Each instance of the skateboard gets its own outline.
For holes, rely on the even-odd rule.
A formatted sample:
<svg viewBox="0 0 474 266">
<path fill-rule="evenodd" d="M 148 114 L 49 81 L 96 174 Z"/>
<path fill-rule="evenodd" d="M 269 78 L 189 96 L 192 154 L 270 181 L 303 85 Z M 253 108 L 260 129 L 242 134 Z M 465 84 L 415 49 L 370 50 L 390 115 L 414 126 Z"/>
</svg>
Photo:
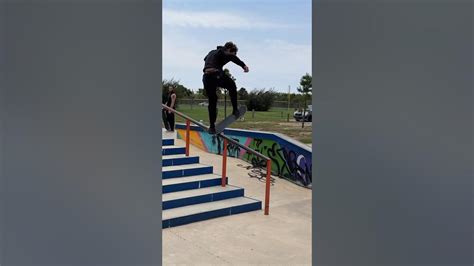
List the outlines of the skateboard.
<svg viewBox="0 0 474 266">
<path fill-rule="evenodd" d="M 224 129 L 228 127 L 231 124 L 244 115 L 247 109 L 245 105 L 239 107 L 240 116 L 238 117 L 237 117 L 232 114 L 228 116 L 223 120 L 217 124 L 215 129 L 216 131 L 215 135 L 216 134 L 219 134 L 224 131 Z"/>
</svg>

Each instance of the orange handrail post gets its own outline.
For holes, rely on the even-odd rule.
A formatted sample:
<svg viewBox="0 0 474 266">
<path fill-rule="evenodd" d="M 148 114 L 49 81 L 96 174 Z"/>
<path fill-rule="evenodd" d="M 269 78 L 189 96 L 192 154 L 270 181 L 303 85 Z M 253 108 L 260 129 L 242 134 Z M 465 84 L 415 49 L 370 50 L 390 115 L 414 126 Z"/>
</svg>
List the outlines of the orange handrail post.
<svg viewBox="0 0 474 266">
<path fill-rule="evenodd" d="M 186 121 L 186 156 L 189 156 L 190 144 L 190 121 L 188 118 Z"/>
<path fill-rule="evenodd" d="M 267 171 L 266 180 L 265 199 L 265 206 L 264 213 L 265 215 L 269 215 L 269 206 L 270 192 L 270 188 L 271 170 L 271 160 L 268 160 L 267 163 Z"/>
<path fill-rule="evenodd" d="M 226 181 L 226 169 L 227 163 L 226 165 L 227 159 L 227 139 L 224 138 L 223 149 L 223 158 L 222 173 L 222 177 L 221 186 L 224 187 L 225 187 Z"/>
</svg>

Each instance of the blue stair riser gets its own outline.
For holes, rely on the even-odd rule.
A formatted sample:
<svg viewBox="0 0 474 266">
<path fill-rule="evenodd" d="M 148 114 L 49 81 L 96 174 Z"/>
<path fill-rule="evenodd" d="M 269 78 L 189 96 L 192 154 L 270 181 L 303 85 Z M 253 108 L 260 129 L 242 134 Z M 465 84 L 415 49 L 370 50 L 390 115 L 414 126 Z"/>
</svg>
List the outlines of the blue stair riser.
<svg viewBox="0 0 474 266">
<path fill-rule="evenodd" d="M 167 201 L 163 202 L 162 209 L 164 210 L 191 205 L 209 202 L 218 201 L 220 200 L 244 196 L 244 189 L 237 189 L 239 190 L 225 191 L 219 192 L 203 195 L 196 196 L 185 198 Z"/>
<path fill-rule="evenodd" d="M 170 148 L 168 148 L 165 146 L 162 151 L 162 155 L 170 155 L 185 154 L 186 150 L 184 147 Z"/>
<path fill-rule="evenodd" d="M 197 163 L 199 163 L 199 157 L 186 157 L 184 158 L 165 159 L 162 160 L 162 166 L 168 166 L 183 165 Z"/>
<path fill-rule="evenodd" d="M 168 193 L 187 190 L 194 189 L 196 189 L 206 187 L 217 186 L 221 185 L 221 178 L 214 178 L 216 179 L 212 179 L 200 181 L 196 181 L 177 184 L 169 185 L 164 185 L 162 188 L 162 193 Z M 228 184 L 228 178 L 226 178 L 226 184 Z"/>
<path fill-rule="evenodd" d="M 213 166 L 205 166 L 203 167 L 187 169 L 181 169 L 169 171 L 163 171 L 162 176 L 163 179 L 173 178 L 191 176 L 195 175 L 208 174 L 212 174 L 213 170 Z"/>
<path fill-rule="evenodd" d="M 162 146 L 169 146 L 174 145 L 174 139 L 162 139 Z"/>
<path fill-rule="evenodd" d="M 162 228 L 167 228 L 191 223 L 210 219 L 225 216 L 246 212 L 258 210 L 261 210 L 261 202 L 257 202 L 238 206 L 225 208 L 217 210 L 181 217 L 171 219 L 167 219 L 162 221 Z"/>
</svg>

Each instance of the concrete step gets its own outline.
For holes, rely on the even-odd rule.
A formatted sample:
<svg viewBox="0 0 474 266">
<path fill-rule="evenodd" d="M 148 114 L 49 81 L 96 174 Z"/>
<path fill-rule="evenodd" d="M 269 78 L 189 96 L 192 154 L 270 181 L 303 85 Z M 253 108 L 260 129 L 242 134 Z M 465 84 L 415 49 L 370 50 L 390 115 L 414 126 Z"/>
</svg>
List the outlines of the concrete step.
<svg viewBox="0 0 474 266">
<path fill-rule="evenodd" d="M 195 189 L 176 192 L 163 194 L 162 201 L 163 205 L 162 206 L 163 210 L 202 203 L 215 201 L 244 196 L 244 189 L 242 188 L 229 185 L 223 187 L 217 186 Z"/>
<path fill-rule="evenodd" d="M 174 145 L 174 139 L 164 139 L 163 137 L 162 142 L 162 146 L 170 146 Z"/>
<path fill-rule="evenodd" d="M 170 146 L 163 146 L 162 149 L 162 155 L 170 155 L 185 154 L 185 147 L 173 145 L 168 145 Z"/>
<path fill-rule="evenodd" d="M 172 132 L 170 132 L 166 131 L 163 127 L 162 132 L 162 139 L 176 139 L 177 136 L 176 131 Z"/>
<path fill-rule="evenodd" d="M 206 174 L 211 174 L 213 171 L 213 166 L 204 165 L 204 164 L 195 163 L 193 164 L 180 165 L 172 166 L 163 166 L 162 169 L 162 179 L 174 178 L 181 177 Z"/>
<path fill-rule="evenodd" d="M 162 227 L 167 228 L 204 220 L 241 213 L 257 210 L 261 210 L 261 201 L 245 197 L 234 198 L 211 202 L 187 206 L 165 210 L 162 213 Z"/>
<path fill-rule="evenodd" d="M 206 174 L 202 175 L 198 175 L 177 178 L 163 179 L 162 182 L 162 189 L 163 197 L 167 193 L 195 189 L 207 187 L 217 186 L 221 186 L 221 176 L 214 174 Z M 226 177 L 226 184 L 228 179 Z"/>
<path fill-rule="evenodd" d="M 186 156 L 183 154 L 180 154 L 176 155 L 163 155 L 162 158 L 162 166 L 174 166 L 179 165 L 192 164 L 199 163 L 199 157 L 197 156 Z"/>
</svg>

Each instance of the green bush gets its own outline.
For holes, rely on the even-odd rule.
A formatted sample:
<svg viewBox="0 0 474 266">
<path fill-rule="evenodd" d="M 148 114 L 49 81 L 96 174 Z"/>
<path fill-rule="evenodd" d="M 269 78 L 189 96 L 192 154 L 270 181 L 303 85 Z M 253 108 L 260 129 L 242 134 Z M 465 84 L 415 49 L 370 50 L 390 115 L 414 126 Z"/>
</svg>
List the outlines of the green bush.
<svg viewBox="0 0 474 266">
<path fill-rule="evenodd" d="M 247 108 L 248 110 L 263 111 L 267 111 L 272 107 L 276 94 L 273 90 L 271 90 L 265 91 L 265 89 L 261 89 L 259 90 L 255 89 L 248 94 L 248 97 L 246 101 Z"/>
</svg>

